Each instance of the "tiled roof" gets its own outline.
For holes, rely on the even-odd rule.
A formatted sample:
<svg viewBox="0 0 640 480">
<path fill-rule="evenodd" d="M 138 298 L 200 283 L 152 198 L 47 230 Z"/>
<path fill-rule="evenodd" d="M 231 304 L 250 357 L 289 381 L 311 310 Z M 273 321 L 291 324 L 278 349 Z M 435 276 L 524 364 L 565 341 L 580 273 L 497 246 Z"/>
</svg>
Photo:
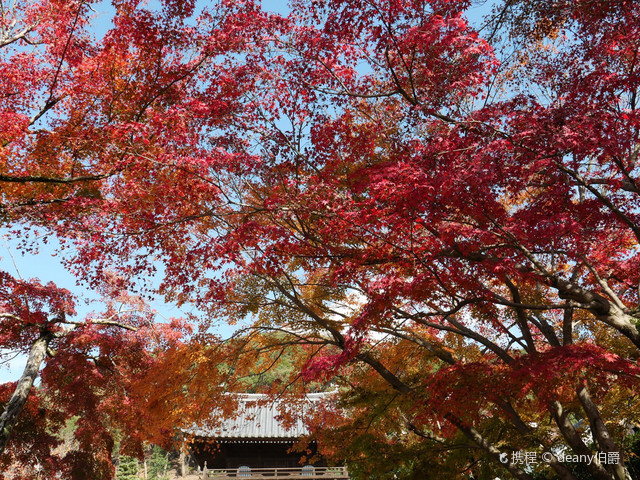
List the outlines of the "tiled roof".
<svg viewBox="0 0 640 480">
<path fill-rule="evenodd" d="M 240 400 L 238 409 L 233 417 L 223 419 L 215 425 L 202 425 L 196 426 L 189 432 L 200 437 L 210 437 L 218 439 L 232 439 L 237 440 L 249 438 L 254 439 L 293 439 L 298 438 L 309 433 L 302 420 L 298 419 L 292 427 L 285 427 L 279 419 L 284 400 L 269 401 L 267 395 L 257 394 L 238 394 Z M 328 393 L 306 394 L 310 409 L 316 403 L 323 399 L 327 398 Z"/>
</svg>

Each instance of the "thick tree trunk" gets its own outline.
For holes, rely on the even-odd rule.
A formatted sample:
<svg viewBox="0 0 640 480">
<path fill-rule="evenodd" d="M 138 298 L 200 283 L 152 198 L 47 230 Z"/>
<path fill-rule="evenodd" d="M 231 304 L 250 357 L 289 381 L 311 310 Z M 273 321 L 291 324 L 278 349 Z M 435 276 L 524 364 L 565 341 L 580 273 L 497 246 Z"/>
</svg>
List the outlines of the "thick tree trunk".
<svg viewBox="0 0 640 480">
<path fill-rule="evenodd" d="M 444 417 L 454 425 L 466 436 L 470 439 L 477 445 L 491 455 L 503 465 L 513 476 L 519 480 L 532 480 L 534 478 L 509 460 L 509 457 L 504 457 L 505 454 L 492 445 L 474 428 L 468 425 L 463 422 L 453 414 L 448 413 Z"/>
<path fill-rule="evenodd" d="M 612 439 L 596 405 L 592 400 L 586 387 L 582 386 L 577 390 L 577 395 L 589 420 L 593 437 L 597 443 L 601 451 L 609 453 L 618 453 L 619 462 L 611 464 L 610 467 L 613 470 L 616 480 L 630 480 L 630 475 L 624 465 L 622 452 L 617 447 Z"/>
<path fill-rule="evenodd" d="M 33 344 L 23 373 L 17 384 L 16 388 L 0 418 L 0 456 L 2 455 L 7 444 L 15 424 L 25 404 L 33 386 L 33 384 L 38 375 L 40 367 L 45 358 L 48 345 L 52 337 L 50 332 L 44 332 L 40 336 Z"/>
<path fill-rule="evenodd" d="M 551 445 L 536 437 L 530 426 L 525 423 L 511 404 L 507 401 L 502 401 L 498 403 L 501 407 L 511 418 L 511 423 L 523 437 L 532 439 L 545 449 L 543 453 L 547 459 L 545 460 L 556 473 L 561 480 L 578 480 L 576 476 L 571 473 L 559 460 L 551 451 Z"/>
<path fill-rule="evenodd" d="M 185 477 L 187 468 L 186 467 L 187 457 L 186 455 L 184 443 L 181 446 L 180 450 L 179 461 L 180 471 L 180 475 L 181 477 Z"/>
<path fill-rule="evenodd" d="M 600 320 L 614 328 L 627 337 L 640 349 L 640 332 L 635 324 L 635 320 L 632 316 L 625 312 L 617 305 L 604 296 L 591 292 L 579 285 L 560 278 L 553 278 L 551 281 L 552 286 L 557 289 L 560 297 L 566 300 L 577 302 L 580 308 L 585 308 L 589 310 Z"/>
<path fill-rule="evenodd" d="M 587 447 L 569 419 L 568 413 L 558 401 L 552 403 L 552 413 L 562 435 L 566 439 L 567 443 L 576 454 L 585 456 L 585 458 L 594 458 L 594 452 Z M 594 480 L 614 480 L 614 477 L 598 462 L 596 457 L 594 462 L 584 464 Z"/>
<path fill-rule="evenodd" d="M 573 344 L 573 317 L 574 309 L 570 308 L 564 311 L 563 320 L 563 345 L 569 345 Z"/>
<path fill-rule="evenodd" d="M 165 459 L 163 471 L 163 477 L 166 477 L 167 472 L 169 465 L 169 453 L 168 451 L 165 455 Z"/>
</svg>

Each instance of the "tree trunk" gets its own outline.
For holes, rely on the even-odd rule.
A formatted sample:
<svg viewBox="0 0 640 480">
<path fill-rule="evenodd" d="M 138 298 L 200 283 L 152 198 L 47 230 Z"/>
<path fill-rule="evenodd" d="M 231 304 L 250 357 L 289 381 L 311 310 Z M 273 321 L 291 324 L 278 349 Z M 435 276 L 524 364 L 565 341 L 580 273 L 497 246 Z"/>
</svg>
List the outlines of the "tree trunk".
<svg viewBox="0 0 640 480">
<path fill-rule="evenodd" d="M 577 395 L 590 423 L 592 435 L 594 440 L 599 445 L 599 450 L 609 453 L 613 452 L 618 454 L 619 462 L 611 464 L 608 466 L 613 470 L 616 480 L 630 480 L 630 476 L 623 462 L 623 454 L 617 447 L 612 439 L 596 405 L 592 400 L 586 387 L 582 386 L 577 391 Z"/>
<path fill-rule="evenodd" d="M 552 405 L 552 414 L 556 423 L 559 428 L 560 432 L 567 442 L 569 446 L 576 454 L 585 456 L 585 458 L 594 458 L 594 452 L 589 449 L 575 429 L 568 417 L 568 413 L 558 401 L 554 401 Z M 594 462 L 584 464 L 589 471 L 594 480 L 614 480 L 614 478 L 597 460 L 596 456 Z"/>
<path fill-rule="evenodd" d="M 503 456 L 505 454 L 489 443 L 476 429 L 471 426 L 467 425 L 454 415 L 448 412 L 444 417 L 455 426 L 466 436 L 481 448 L 490 454 L 504 466 L 513 476 L 519 480 L 533 480 L 533 477 L 513 463 L 508 458 Z"/>
<path fill-rule="evenodd" d="M 0 417 L 0 456 L 2 455 L 10 437 L 14 426 L 25 404 L 33 386 L 33 384 L 38 375 L 40 367 L 45 358 L 48 345 L 52 337 L 51 332 L 43 332 L 40 336 L 33 344 L 23 373 L 17 384 L 13 394 Z"/>
<path fill-rule="evenodd" d="M 181 478 L 186 476 L 186 457 L 185 448 L 184 444 L 182 445 L 181 445 L 179 458 L 180 474 Z"/>
</svg>

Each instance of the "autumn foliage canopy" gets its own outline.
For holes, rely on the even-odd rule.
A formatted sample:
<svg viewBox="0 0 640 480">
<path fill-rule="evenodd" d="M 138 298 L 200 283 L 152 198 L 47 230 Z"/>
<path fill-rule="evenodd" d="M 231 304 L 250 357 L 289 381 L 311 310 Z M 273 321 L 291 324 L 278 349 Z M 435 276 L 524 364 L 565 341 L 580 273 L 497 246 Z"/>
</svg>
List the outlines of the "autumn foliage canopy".
<svg viewBox="0 0 640 480">
<path fill-rule="evenodd" d="M 0 285 L 3 345 L 28 350 L 43 335 L 58 349 L 42 370 L 43 400 L 86 390 L 100 374 L 120 388 L 92 388 L 106 399 L 87 422 L 100 418 L 120 392 L 130 392 L 131 411 L 150 409 L 177 423 L 194 415 L 193 398 L 207 394 L 206 385 L 243 389 L 243 378 L 275 366 L 287 351 L 291 374 L 263 386 L 269 392 L 302 392 L 311 383 L 337 389 L 336 400 L 311 417 L 323 453 L 333 460 L 353 462 L 352 472 L 365 478 L 427 478 L 424 473 L 438 467 L 438 478 L 584 478 L 625 480 L 635 473 L 628 440 L 638 425 L 640 237 L 639 91 L 640 5 L 632 1 L 497 1 L 479 11 L 474 2 L 458 0 L 292 0 L 288 14 L 273 14 L 252 1 L 201 2 L 166 0 L 159 5 L 114 0 L 112 23 L 103 34 L 94 26 L 103 22 L 88 2 L 39 0 L 2 8 L 0 48 L 0 219 L 15 237 L 26 238 L 30 228 L 56 235 L 71 252 L 68 267 L 112 302 L 131 292 L 162 294 L 169 301 L 194 307 L 195 333 L 179 341 L 180 323 L 156 329 L 151 319 L 116 318 L 112 309 L 97 322 L 64 323 L 72 313 L 67 292 L 55 286 L 20 282 L 3 271 Z M 90 359 L 95 351 L 130 352 L 134 343 L 141 357 L 117 363 L 121 377 L 98 371 L 104 359 Z M 219 345 L 213 334 L 217 320 L 242 325 L 232 341 Z M 547 463 L 523 464 L 513 452 L 546 454 Z M 576 463 L 562 461 L 566 452 L 612 460 Z M 156 421 L 154 439 L 171 428 Z M 172 382 L 157 379 L 170 370 Z"/>
</svg>

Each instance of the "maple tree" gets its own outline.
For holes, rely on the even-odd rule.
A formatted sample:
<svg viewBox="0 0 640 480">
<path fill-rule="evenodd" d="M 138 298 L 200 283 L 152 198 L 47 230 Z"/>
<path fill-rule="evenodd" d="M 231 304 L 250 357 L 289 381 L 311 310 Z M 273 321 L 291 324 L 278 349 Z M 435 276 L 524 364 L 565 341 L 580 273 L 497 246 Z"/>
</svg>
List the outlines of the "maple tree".
<svg viewBox="0 0 640 480">
<path fill-rule="evenodd" d="M 38 474 L 52 477 L 64 473 L 71 478 L 112 478 L 113 471 L 112 456 L 115 439 L 124 433 L 122 449 L 137 455 L 145 438 L 146 411 L 130 395 L 131 383 L 146 373 L 155 360 L 156 352 L 178 341 L 189 327 L 177 319 L 168 324 L 156 323 L 153 312 L 139 299 L 111 285 L 111 291 L 105 291 L 104 312 L 92 314 L 84 321 L 74 320 L 74 300 L 70 293 L 51 284 L 42 285 L 36 281 L 19 281 L 4 274 L 0 286 L 0 317 L 3 321 L 2 340 L 3 348 L 28 354 L 26 366 L 19 382 L 3 384 L 3 412 L 0 420 L 2 427 L 2 467 L 11 469 L 18 465 L 24 470 L 19 473 L 10 470 L 10 478 L 30 478 Z M 62 432 L 72 418 L 76 419 L 67 445 L 63 444 Z M 39 375 L 41 381 L 36 390 L 33 384 Z"/>
<path fill-rule="evenodd" d="M 264 12 L 254 2 L 220 2 L 192 19 L 195 3 L 166 1 L 158 14 L 130 2 L 118 2 L 115 24 L 102 40 L 91 40 L 86 29 L 87 3 L 33 2 L 34 9 L 61 16 L 32 28 L 47 41 L 28 54 L 23 50 L 31 32 L 4 33 L 3 65 L 18 91 L 3 97 L 0 159 L 4 218 L 13 225 L 40 225 L 79 249 L 70 267 L 97 286 L 115 271 L 138 290 L 154 290 L 179 303 L 193 303 L 204 314 L 194 344 L 170 349 L 161 359 L 181 373 L 166 385 L 177 392 L 179 377 L 187 382 L 197 370 L 217 372 L 219 357 L 203 355 L 212 318 L 252 322 L 254 331 L 277 331 L 286 338 L 257 345 L 276 350 L 296 343 L 295 380 L 337 380 L 347 401 L 358 392 L 382 392 L 395 400 L 384 410 L 365 400 L 350 426 L 379 411 L 382 430 L 395 422 L 408 447 L 459 468 L 532 479 L 531 469 L 551 472 L 564 480 L 577 478 L 574 464 L 561 461 L 561 449 L 586 457 L 602 453 L 619 462 L 582 462 L 592 479 L 629 479 L 624 439 L 637 418 L 639 241 L 637 71 L 640 7 L 633 1 L 499 1 L 482 29 L 473 29 L 464 16 L 472 2 L 459 0 L 294 0 L 287 16 Z M 512 455 L 516 450 L 548 454 L 549 464 L 523 465 Z M 460 443 L 470 448 L 473 467 L 445 452 Z M 392 439 L 380 429 L 364 451 Z M 159 269 L 163 280 L 157 290 L 144 279 Z M 354 448 L 364 445 L 366 438 L 356 434 Z M 150 405 L 162 412 L 167 401 Z M 140 393 L 156 387 L 143 382 Z"/>
<path fill-rule="evenodd" d="M 153 129 L 172 131 L 161 123 L 176 125 L 179 109 L 176 92 L 183 80 L 189 79 L 207 53 L 192 44 L 191 28 L 182 21 L 194 7 L 185 2 L 166 2 L 158 13 L 146 10 L 137 2 L 114 2 L 113 26 L 100 37 L 96 36 L 92 1 L 45 1 L 0 3 L 0 222 L 15 246 L 28 253 L 67 219 L 83 224 L 89 211 L 108 206 L 118 189 L 133 190 L 159 173 L 153 156 L 172 151 L 170 135 L 152 145 L 145 136 L 154 136 Z M 180 319 L 161 323 L 141 298 L 127 291 L 117 275 L 104 269 L 101 280 L 91 285 L 104 298 L 99 308 L 84 319 L 75 314 L 76 299 L 68 289 L 36 279 L 26 280 L 0 270 L 0 335 L 2 349 L 24 354 L 28 361 L 19 382 L 2 385 L 3 411 L 0 421 L 0 446 L 2 470 L 12 478 L 110 478 L 114 477 L 113 450 L 117 438 L 125 454 L 140 456 L 149 418 L 130 393 L 132 383 L 155 363 L 159 352 L 177 343 L 191 328 Z M 69 419 L 74 419 L 71 445 L 61 445 L 61 437 Z M 33 387 L 39 376 L 41 385 Z"/>
<path fill-rule="evenodd" d="M 576 478 L 575 468 L 558 454 L 563 448 L 584 458 L 599 453 L 618 461 L 583 462 L 592 478 L 629 478 L 623 443 L 637 415 L 638 260 L 636 64 L 639 10 L 635 2 L 509 2 L 499 5 L 483 37 L 462 16 L 470 2 L 298 1 L 287 18 L 256 12 L 245 33 L 263 36 L 235 61 L 240 66 L 233 79 L 242 93 L 238 114 L 219 127 L 228 136 L 206 136 L 214 148 L 223 149 L 227 138 L 245 138 L 211 174 L 227 200 L 217 204 L 202 196 L 200 208 L 190 203 L 180 218 L 193 218 L 184 250 L 164 247 L 166 236 L 126 237 L 105 254 L 126 252 L 132 256 L 149 240 L 167 272 L 161 290 L 176 301 L 193 301 L 212 315 L 252 319 L 256 329 L 277 329 L 312 345 L 302 372 L 307 379 L 330 378 L 357 362 L 376 373 L 403 399 L 404 429 L 437 446 L 462 435 L 473 448 L 484 452 L 483 466 L 524 479 L 533 477 L 527 468 L 549 469 L 562 479 Z M 517 450 L 548 454 L 549 464 L 525 467 L 510 455 Z M 144 227 L 133 217 L 129 223 L 105 223 L 103 230 L 136 231 Z M 371 374 L 356 383 L 345 382 L 345 388 L 369 388 Z M 420 368 L 414 372 L 406 363 L 413 354 Z M 623 410 L 613 408 L 622 398 L 628 399 Z"/>
</svg>

